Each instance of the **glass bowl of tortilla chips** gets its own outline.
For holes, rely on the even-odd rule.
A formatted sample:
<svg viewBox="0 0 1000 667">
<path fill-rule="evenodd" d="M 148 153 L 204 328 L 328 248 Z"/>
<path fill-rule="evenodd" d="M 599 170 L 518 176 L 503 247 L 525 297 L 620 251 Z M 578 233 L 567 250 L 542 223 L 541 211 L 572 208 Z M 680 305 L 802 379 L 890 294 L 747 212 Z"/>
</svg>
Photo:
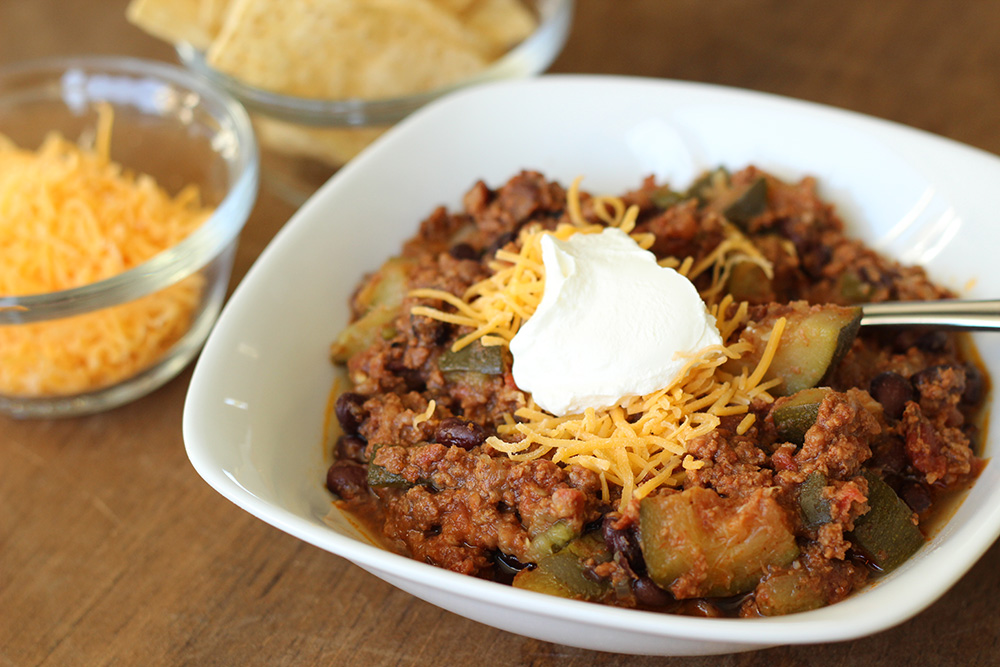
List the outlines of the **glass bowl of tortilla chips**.
<svg viewBox="0 0 1000 667">
<path fill-rule="evenodd" d="M 133 0 L 127 11 L 130 20 L 153 35 L 173 43 L 183 64 L 241 100 L 251 113 L 263 151 L 262 168 L 266 183 L 291 203 L 300 204 L 345 163 L 396 122 L 435 98 L 477 83 L 531 76 L 544 71 L 561 51 L 572 23 L 573 0 L 235 0 L 207 3 L 196 0 Z"/>
</svg>

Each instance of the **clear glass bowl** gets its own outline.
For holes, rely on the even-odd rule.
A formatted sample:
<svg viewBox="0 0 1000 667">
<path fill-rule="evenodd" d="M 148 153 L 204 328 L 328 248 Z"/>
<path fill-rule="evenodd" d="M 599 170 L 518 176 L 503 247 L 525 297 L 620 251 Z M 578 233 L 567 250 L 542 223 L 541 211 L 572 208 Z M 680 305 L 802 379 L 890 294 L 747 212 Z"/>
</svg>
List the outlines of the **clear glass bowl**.
<svg viewBox="0 0 1000 667">
<path fill-rule="evenodd" d="M 449 93 L 484 82 L 533 76 L 545 71 L 562 50 L 570 31 L 574 7 L 574 0 L 527 0 L 540 19 L 534 32 L 477 75 L 450 86 L 408 96 L 382 99 L 350 99 L 332 100 L 288 96 L 251 86 L 214 68 L 206 62 L 205 54 L 187 44 L 180 44 L 175 48 L 182 63 L 241 101 L 251 113 L 262 149 L 263 174 L 266 185 L 293 205 L 300 205 L 340 167 L 392 125 L 427 103 Z"/>
<path fill-rule="evenodd" d="M 177 375 L 200 349 L 220 310 L 229 281 L 237 241 L 256 199 L 259 177 L 259 154 L 249 115 L 237 101 L 184 69 L 166 64 L 119 57 L 75 57 L 20 63 L 0 69 L 0 131 L 21 148 L 35 151 L 49 132 L 56 131 L 70 141 L 95 134 L 100 106 L 109 105 L 113 113 L 110 158 L 136 174 L 147 174 L 173 196 L 186 185 L 197 185 L 204 205 L 214 207 L 212 215 L 184 240 L 131 269 L 95 283 L 55 292 L 27 295 L 0 295 L 0 345 L 6 335 L 34 346 L 35 334 L 24 336 L 23 331 L 68 330 L 100 340 L 97 332 L 89 329 L 96 313 L 115 307 L 133 307 L 138 299 L 158 294 L 183 282 L 194 291 L 193 306 L 162 344 L 162 352 L 127 375 L 107 380 L 108 384 L 62 391 L 49 389 L 27 390 L 21 385 L 0 383 L 0 411 L 18 417 L 53 417 L 85 414 L 112 408 L 149 393 Z M 28 348 L 29 370 L 45 373 L 52 355 L 40 342 L 37 350 Z"/>
</svg>

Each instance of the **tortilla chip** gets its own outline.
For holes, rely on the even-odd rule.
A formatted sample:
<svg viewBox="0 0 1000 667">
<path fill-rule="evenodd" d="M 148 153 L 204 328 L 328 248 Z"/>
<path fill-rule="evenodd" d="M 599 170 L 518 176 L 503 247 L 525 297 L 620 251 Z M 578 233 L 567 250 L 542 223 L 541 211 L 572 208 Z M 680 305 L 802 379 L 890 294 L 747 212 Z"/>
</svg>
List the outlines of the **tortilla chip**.
<svg viewBox="0 0 1000 667">
<path fill-rule="evenodd" d="M 458 15 L 470 9 L 475 3 L 479 2 L 479 0 L 430 0 L 435 4 L 440 7 L 453 14 Z"/>
<path fill-rule="evenodd" d="M 477 46 L 477 39 L 454 17 L 427 0 L 234 0 L 220 34 L 208 50 L 208 61 L 214 67 L 252 85 L 285 94 L 315 98 L 335 99 L 354 98 L 376 99 L 416 93 L 452 84 L 485 68 L 487 59 Z"/>
<path fill-rule="evenodd" d="M 152 35 L 175 44 L 185 41 L 200 50 L 206 50 L 219 32 L 231 0 L 132 0 L 126 10 L 126 16 L 130 22 Z"/>
<path fill-rule="evenodd" d="M 464 25 L 478 35 L 490 45 L 491 54 L 495 57 L 502 54 L 529 36 L 537 28 L 537 18 L 521 0 L 478 0 L 460 16 Z"/>
</svg>

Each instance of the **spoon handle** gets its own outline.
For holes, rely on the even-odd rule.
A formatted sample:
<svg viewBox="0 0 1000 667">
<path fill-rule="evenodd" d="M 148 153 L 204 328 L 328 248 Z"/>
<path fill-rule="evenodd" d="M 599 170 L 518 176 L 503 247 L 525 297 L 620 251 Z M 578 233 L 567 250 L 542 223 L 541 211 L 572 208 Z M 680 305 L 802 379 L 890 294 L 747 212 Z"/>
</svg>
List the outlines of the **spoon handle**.
<svg viewBox="0 0 1000 667">
<path fill-rule="evenodd" d="M 1000 300 L 944 300 L 938 301 L 888 302 L 862 305 L 861 326 L 924 326 L 938 328 L 977 330 L 1000 330 Z"/>
</svg>

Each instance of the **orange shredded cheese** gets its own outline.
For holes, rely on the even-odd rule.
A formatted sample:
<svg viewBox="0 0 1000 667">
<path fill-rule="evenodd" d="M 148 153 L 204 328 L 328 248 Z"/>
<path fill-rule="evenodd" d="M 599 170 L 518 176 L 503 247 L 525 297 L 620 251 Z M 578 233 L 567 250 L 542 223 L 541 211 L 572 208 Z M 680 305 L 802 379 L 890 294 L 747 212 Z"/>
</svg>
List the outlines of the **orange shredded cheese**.
<svg viewBox="0 0 1000 667">
<path fill-rule="evenodd" d="M 180 242 L 206 220 L 212 210 L 201 206 L 198 189 L 190 185 L 173 198 L 148 176 L 134 175 L 109 159 L 111 116 L 109 108 L 101 111 L 93 147 L 79 146 L 54 133 L 48 136 L 37 151 L 23 150 L 0 134 L 0 296 L 23 296 L 53 292 L 98 282 L 134 267 Z M 0 392 L 8 395 L 31 396 L 68 395 L 112 385 L 155 363 L 187 330 L 202 293 L 203 278 L 196 274 L 166 289 L 122 305 L 58 320 L 0 327 Z"/>
<path fill-rule="evenodd" d="M 703 464 L 687 454 L 686 443 L 717 428 L 724 416 L 746 414 L 740 425 L 744 433 L 752 423 L 753 415 L 748 413 L 748 406 L 756 398 L 771 402 L 769 391 L 780 381 L 760 382 L 774 356 L 785 322 L 782 317 L 775 325 L 761 360 L 753 373 L 735 376 L 722 369 L 726 361 L 738 358 L 751 348 L 744 342 L 709 347 L 691 356 L 687 366 L 670 385 L 648 395 L 630 398 L 623 405 L 587 411 L 583 414 L 555 417 L 542 411 L 532 402 L 515 412 L 498 430 L 501 437 L 488 440 L 491 446 L 518 461 L 546 457 L 565 465 L 577 464 L 598 474 L 606 500 L 610 500 L 609 484 L 621 487 L 620 505 L 624 507 L 632 498 L 641 499 L 662 485 L 675 486 L 682 482 L 684 471 L 700 468 Z M 720 329 L 734 327 L 721 316 L 732 300 L 724 299 L 712 312 L 720 320 Z"/>
<path fill-rule="evenodd" d="M 784 318 L 777 320 L 755 371 L 734 376 L 723 368 L 726 361 L 739 358 L 752 348 L 746 341 L 708 347 L 690 356 L 687 364 L 670 385 L 652 393 L 627 399 L 624 404 L 557 418 L 532 402 L 508 416 L 488 444 L 518 461 L 545 457 L 563 465 L 579 465 L 598 474 L 604 500 L 612 500 L 612 486 L 620 490 L 620 508 L 662 486 L 677 486 L 687 472 L 705 465 L 687 452 L 687 443 L 716 429 L 724 416 L 744 415 L 737 429 L 742 435 L 753 425 L 755 416 L 747 410 L 753 400 L 773 401 L 768 391 L 781 380 L 762 381 L 773 358 L 785 324 Z M 599 233 L 604 227 L 584 219 L 578 179 L 568 188 L 566 211 L 571 223 L 562 223 L 552 232 L 531 225 L 520 232 L 520 252 L 498 251 L 491 265 L 492 275 L 469 288 L 461 298 L 437 289 L 412 290 L 411 296 L 441 300 L 454 308 L 454 313 L 427 306 L 414 306 L 411 312 L 470 329 L 452 345 L 456 351 L 478 339 L 482 345 L 507 345 L 540 303 L 545 281 L 540 239 L 547 233 L 563 240 L 576 233 Z M 727 227 L 727 237 L 703 260 L 669 258 L 660 264 L 673 266 L 690 279 L 710 271 L 711 285 L 701 292 L 725 342 L 746 320 L 747 303 L 733 307 L 732 296 L 720 296 L 732 267 L 743 261 L 754 262 L 771 276 L 771 265 L 737 229 Z M 610 196 L 591 199 L 594 214 L 606 224 L 630 233 L 640 246 L 648 250 L 654 240 L 651 234 L 633 234 L 639 209 Z"/>
<path fill-rule="evenodd" d="M 413 427 L 415 428 L 421 423 L 428 421 L 433 414 L 436 408 L 436 401 L 432 399 L 429 402 L 425 412 L 414 416 L 412 423 Z"/>
</svg>

